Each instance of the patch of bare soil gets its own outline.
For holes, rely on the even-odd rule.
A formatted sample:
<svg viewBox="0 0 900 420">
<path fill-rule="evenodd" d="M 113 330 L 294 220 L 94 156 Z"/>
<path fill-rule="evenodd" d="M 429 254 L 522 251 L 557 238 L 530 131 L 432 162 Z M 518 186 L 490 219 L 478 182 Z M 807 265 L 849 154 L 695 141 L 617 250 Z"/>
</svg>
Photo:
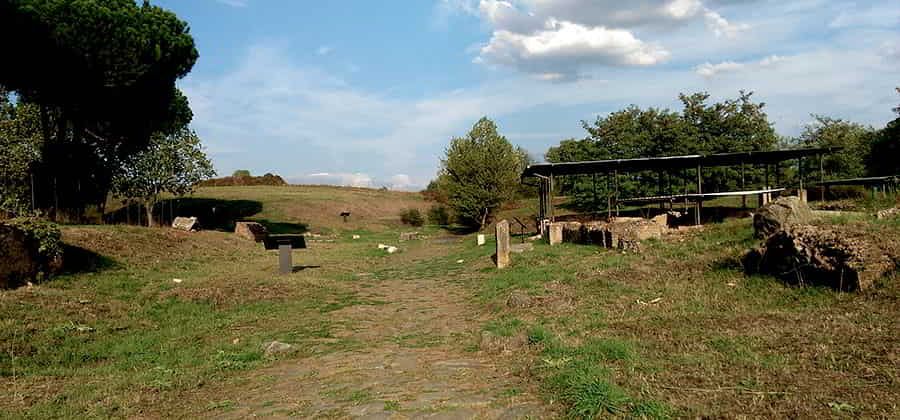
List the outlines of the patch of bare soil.
<svg viewBox="0 0 900 420">
<path fill-rule="evenodd" d="M 356 343 L 333 351 L 315 354 L 309 357 L 278 362 L 225 389 L 204 391 L 207 401 L 187 415 L 223 418 L 244 418 L 256 416 L 319 418 L 437 418 L 456 419 L 481 418 L 496 419 L 541 418 L 549 416 L 527 384 L 502 358 L 475 350 L 476 337 L 484 320 L 467 302 L 466 290 L 441 278 L 373 280 L 357 284 L 358 300 L 365 303 L 346 307 L 329 313 L 332 322 L 343 327 L 324 340 L 336 343 Z M 235 403 L 233 409 L 226 411 L 204 409 L 222 399 Z M 413 257 L 414 251 L 405 253 L 404 259 Z"/>
</svg>

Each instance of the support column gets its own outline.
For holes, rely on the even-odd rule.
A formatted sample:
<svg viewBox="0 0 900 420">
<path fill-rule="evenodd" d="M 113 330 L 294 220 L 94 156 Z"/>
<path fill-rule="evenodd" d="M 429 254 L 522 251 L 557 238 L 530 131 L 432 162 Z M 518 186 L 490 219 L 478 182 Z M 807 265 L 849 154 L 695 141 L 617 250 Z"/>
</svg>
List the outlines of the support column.
<svg viewBox="0 0 900 420">
<path fill-rule="evenodd" d="M 744 162 L 741 162 L 741 189 L 746 192 L 745 181 L 745 166 Z M 746 209 L 747 205 L 746 204 L 746 195 L 742 195 L 741 197 L 742 201 L 742 209 Z"/>
<path fill-rule="evenodd" d="M 799 185 L 798 196 L 803 202 L 807 202 L 807 195 L 804 184 L 804 176 L 803 159 L 801 156 L 798 160 Z"/>
<path fill-rule="evenodd" d="M 502 269 L 508 267 L 510 263 L 510 244 L 509 225 L 508 221 L 504 219 L 496 224 L 496 265 L 498 269 Z"/>
<path fill-rule="evenodd" d="M 703 201 L 701 196 L 702 192 L 702 165 L 698 163 L 697 170 L 697 187 L 698 195 L 696 204 L 695 209 L 696 209 L 695 218 L 695 224 L 700 226 L 701 222 L 702 202 Z"/>
<path fill-rule="evenodd" d="M 820 183 L 824 183 L 825 179 L 824 171 L 823 156 L 822 154 L 818 154 L 819 165 Z M 825 187 L 820 185 L 821 197 L 821 201 L 824 202 L 826 197 L 825 192 L 826 188 Z"/>
</svg>

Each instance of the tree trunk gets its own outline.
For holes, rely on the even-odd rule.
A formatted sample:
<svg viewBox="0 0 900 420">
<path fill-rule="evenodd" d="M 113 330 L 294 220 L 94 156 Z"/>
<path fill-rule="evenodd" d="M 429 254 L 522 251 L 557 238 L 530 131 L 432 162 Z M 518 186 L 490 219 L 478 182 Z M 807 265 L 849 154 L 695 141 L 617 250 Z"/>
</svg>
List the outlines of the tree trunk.
<svg viewBox="0 0 900 420">
<path fill-rule="evenodd" d="M 154 202 L 148 200 L 148 201 L 145 202 L 145 206 L 147 217 L 148 223 L 148 227 L 156 227 L 156 224 L 153 217 L 153 212 Z"/>
<path fill-rule="evenodd" d="M 480 225 L 480 229 L 478 230 L 484 230 L 486 223 L 486 219 L 488 214 L 488 210 L 486 207 L 483 212 Z"/>
</svg>

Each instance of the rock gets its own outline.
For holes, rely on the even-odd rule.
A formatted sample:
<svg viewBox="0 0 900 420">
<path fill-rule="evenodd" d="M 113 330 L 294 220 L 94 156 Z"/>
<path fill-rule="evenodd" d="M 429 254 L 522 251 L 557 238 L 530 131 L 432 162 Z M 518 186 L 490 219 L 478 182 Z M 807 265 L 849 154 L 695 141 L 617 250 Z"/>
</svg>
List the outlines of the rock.
<svg viewBox="0 0 900 420">
<path fill-rule="evenodd" d="M 761 247 L 749 251 L 743 259 L 744 270 L 749 274 L 757 273 L 774 275 L 789 284 L 808 285 L 825 285 L 836 289 L 849 291 L 870 289 L 877 280 L 896 269 L 900 256 L 897 245 L 890 241 L 880 243 L 864 230 L 857 231 L 845 226 L 822 227 L 807 225 L 797 225 L 776 232 L 767 238 Z"/>
<path fill-rule="evenodd" d="M 581 222 L 562 222 L 562 241 L 565 243 L 573 243 L 577 244 L 586 243 L 585 237 L 587 232 Z"/>
<path fill-rule="evenodd" d="M 763 206 L 756 211 L 753 217 L 753 223 L 754 233 L 757 238 L 765 238 L 779 231 L 794 225 L 807 224 L 814 219 L 812 212 L 808 205 L 797 197 L 791 196 L 780 198 Z"/>
<path fill-rule="evenodd" d="M 352 234 L 352 239 L 355 240 L 357 240 L 361 238 L 361 236 L 356 234 L 354 234 L 353 236 Z"/>
<path fill-rule="evenodd" d="M 515 308 L 527 308 L 532 306 L 534 302 L 534 298 L 526 293 L 521 291 L 514 291 L 508 296 L 506 303 L 508 307 Z"/>
<path fill-rule="evenodd" d="M 172 228 L 177 230 L 188 231 L 194 231 L 199 229 L 198 219 L 195 217 L 176 217 L 172 224 Z"/>
<path fill-rule="evenodd" d="M 481 246 L 485 245 L 486 241 L 486 238 L 484 234 L 477 234 L 476 239 L 476 244 L 477 246 Z"/>
<path fill-rule="evenodd" d="M 879 211 L 875 215 L 877 219 L 886 219 L 895 217 L 900 216 L 900 207 L 895 207 L 893 208 L 887 209 Z"/>
<path fill-rule="evenodd" d="M 535 246 L 531 243 L 521 243 L 519 244 L 514 244 L 510 246 L 510 252 L 515 253 L 523 253 L 527 251 L 533 251 Z"/>
<path fill-rule="evenodd" d="M 395 252 L 399 251 L 399 248 L 392 246 L 388 246 L 386 249 L 389 255 L 390 254 L 397 253 Z"/>
<path fill-rule="evenodd" d="M 271 341 L 263 344 L 263 351 L 266 356 L 273 356 L 292 352 L 295 347 L 289 344 L 276 341 Z"/>
<path fill-rule="evenodd" d="M 651 221 L 660 225 L 661 226 L 668 228 L 669 226 L 669 216 L 667 213 L 663 213 L 656 216 L 650 219 Z"/>
<path fill-rule="evenodd" d="M 399 236 L 399 240 L 402 241 L 406 241 L 415 240 L 419 239 L 419 232 L 401 232 Z"/>
<path fill-rule="evenodd" d="M 263 241 L 268 235 L 267 229 L 262 225 L 256 222 L 236 222 L 234 233 L 240 237 L 257 242 Z"/>
<path fill-rule="evenodd" d="M 510 263 L 510 245 L 509 224 L 507 220 L 502 220 L 497 223 L 495 228 L 496 232 L 496 262 L 497 268 L 502 269 L 508 267 Z"/>
</svg>

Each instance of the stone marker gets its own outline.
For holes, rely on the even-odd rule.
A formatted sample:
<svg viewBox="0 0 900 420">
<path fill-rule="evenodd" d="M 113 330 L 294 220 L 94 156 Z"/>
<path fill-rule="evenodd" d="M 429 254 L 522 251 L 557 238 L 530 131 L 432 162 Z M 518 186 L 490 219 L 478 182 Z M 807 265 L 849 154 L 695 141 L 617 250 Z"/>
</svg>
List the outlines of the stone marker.
<svg viewBox="0 0 900 420">
<path fill-rule="evenodd" d="M 485 245 L 486 241 L 485 235 L 483 234 L 477 234 L 476 241 L 477 239 L 477 246 L 480 246 Z"/>
<path fill-rule="evenodd" d="M 502 220 L 496 224 L 496 264 L 499 269 L 508 267 L 510 263 L 510 248 L 509 225 L 508 221 Z"/>
<path fill-rule="evenodd" d="M 549 245 L 557 245 L 562 243 L 563 239 L 563 231 L 564 223 L 550 223 L 548 231 L 549 241 Z"/>
<path fill-rule="evenodd" d="M 268 235 L 267 229 L 262 225 L 256 222 L 236 222 L 235 230 L 234 233 L 240 237 L 257 242 L 263 241 Z"/>
<path fill-rule="evenodd" d="M 197 230 L 198 226 L 198 219 L 195 217 L 176 217 L 172 224 L 172 228 L 179 230 L 188 231 L 192 231 Z"/>
</svg>

